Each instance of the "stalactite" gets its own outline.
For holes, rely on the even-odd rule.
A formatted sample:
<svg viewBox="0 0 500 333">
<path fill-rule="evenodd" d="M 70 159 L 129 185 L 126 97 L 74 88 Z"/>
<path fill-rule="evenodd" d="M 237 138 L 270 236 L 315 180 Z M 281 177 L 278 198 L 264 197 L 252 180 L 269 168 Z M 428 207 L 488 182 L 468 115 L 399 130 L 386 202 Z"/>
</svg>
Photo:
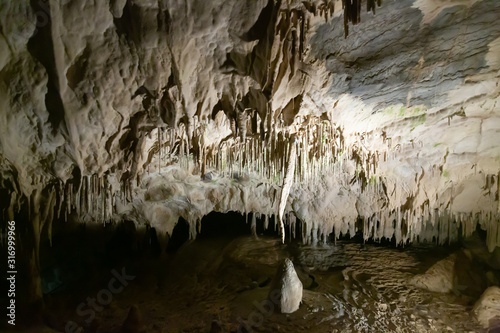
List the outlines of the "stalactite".
<svg viewBox="0 0 500 333">
<path fill-rule="evenodd" d="M 237 133 L 236 120 L 233 118 L 230 119 L 230 124 L 231 132 L 232 132 L 234 137 L 238 136 L 237 135 Z"/>
<path fill-rule="evenodd" d="M 86 210 L 91 214 L 92 207 L 91 204 L 91 176 L 89 175 L 85 177 L 86 181 L 86 188 L 85 186 L 86 194 Z"/>
<path fill-rule="evenodd" d="M 98 197 L 100 209 L 100 214 L 99 218 L 100 222 L 104 224 L 106 220 L 105 217 L 105 201 L 104 188 L 103 181 L 102 177 L 98 177 Z"/>
<path fill-rule="evenodd" d="M 251 230 L 251 233 L 254 238 L 258 239 L 256 225 L 256 216 L 255 212 L 252 212 Z"/>
<path fill-rule="evenodd" d="M 296 140 L 294 136 L 290 141 L 290 150 L 288 158 L 288 164 L 286 169 L 286 173 L 284 177 L 280 197 L 279 205 L 278 218 L 280 225 L 280 230 L 282 242 L 284 245 L 285 237 L 285 231 L 283 221 L 283 216 L 286 206 L 290 190 L 293 183 L 293 179 L 296 161 Z"/>
<path fill-rule="evenodd" d="M 157 128 L 158 138 L 158 173 L 161 173 L 161 157 L 162 143 L 161 132 L 160 127 Z"/>
<path fill-rule="evenodd" d="M 344 138 L 343 129 L 330 122 L 311 117 L 299 127 L 285 127 L 280 119 L 275 122 L 275 127 L 265 125 L 267 120 L 272 118 L 271 114 L 261 119 L 254 110 L 247 109 L 236 112 L 236 119 L 226 120 L 236 137 L 227 137 L 221 142 L 199 145 L 199 156 L 194 156 L 202 174 L 214 169 L 222 177 L 233 176 L 233 171 L 237 171 L 240 178 L 247 172 L 252 180 L 259 177 L 271 194 L 274 185 L 282 185 L 278 199 L 272 202 L 272 211 L 278 210 L 275 227 L 280 223 L 280 233 L 284 242 L 285 233 L 283 217 L 286 216 L 290 237 L 295 237 L 295 214 L 285 209 L 292 186 L 303 188 L 318 186 L 325 174 L 334 175 L 335 186 L 346 187 L 355 194 L 363 196 L 373 196 L 373 202 L 383 198 L 385 208 L 371 216 L 359 216 L 364 222 L 362 230 L 364 240 L 371 238 L 377 241 L 394 236 L 398 244 L 419 240 L 432 240 L 432 236 L 437 236 L 436 242 L 442 243 L 454 239 L 457 227 L 461 226 L 464 237 L 474 232 L 477 222 L 474 214 L 455 213 L 454 194 L 452 187 L 448 208 L 435 207 L 439 201 L 437 194 L 431 201 L 414 208 L 395 207 L 399 198 L 405 195 L 405 189 L 398 185 L 395 195 L 387 189 L 389 185 L 383 175 L 385 165 L 379 164 L 379 158 L 385 162 L 397 159 L 419 146 L 414 143 L 406 143 L 399 137 L 394 137 L 394 148 L 392 138 L 383 138 L 387 146 L 379 150 L 370 150 L 366 148 L 376 144 L 376 133 L 357 133 Z M 104 223 L 112 218 L 120 202 L 127 204 L 133 199 L 134 187 L 128 177 L 121 178 L 119 191 L 113 190 L 107 175 L 86 175 L 78 182 L 69 180 L 61 190 L 65 207 L 57 209 L 57 216 L 65 208 L 65 216 L 74 212 L 78 215 L 87 215 L 94 221 Z M 157 127 L 157 167 L 153 161 L 150 169 L 160 171 L 174 157 L 182 167 L 188 167 L 190 152 L 190 125 L 181 123 L 178 129 Z M 316 221 L 298 216 L 304 221 L 303 236 L 306 243 L 325 242 L 328 234 L 325 226 L 333 227 L 336 239 L 341 235 L 355 236 L 356 226 L 350 219 L 341 217 L 336 221 Z M 481 217 L 482 227 L 488 229 L 488 243 L 490 248 L 500 243 L 498 216 L 484 213 Z M 499 175 L 486 175 L 484 181 L 484 192 L 495 202 L 493 208 L 500 212 L 500 201 L 496 203 L 500 190 Z M 204 123 L 193 120 L 194 141 L 203 137 L 199 127 Z M 256 236 L 256 214 L 252 212 L 251 233 Z M 269 217 L 266 213 L 264 217 L 264 228 L 268 229 Z M 433 166 L 427 172 L 426 177 L 432 177 Z M 198 217 L 192 216 L 188 220 L 196 222 Z M 356 172 L 354 176 L 351 167 L 354 163 Z M 351 6 L 358 6 L 360 2 L 351 2 Z M 406 195 L 413 193 L 411 186 Z M 416 175 L 415 182 L 419 181 Z"/>
<path fill-rule="evenodd" d="M 291 233 L 290 231 L 291 238 L 296 238 L 296 216 L 294 214 L 290 214 L 289 218 L 289 222 L 291 227 Z"/>
</svg>

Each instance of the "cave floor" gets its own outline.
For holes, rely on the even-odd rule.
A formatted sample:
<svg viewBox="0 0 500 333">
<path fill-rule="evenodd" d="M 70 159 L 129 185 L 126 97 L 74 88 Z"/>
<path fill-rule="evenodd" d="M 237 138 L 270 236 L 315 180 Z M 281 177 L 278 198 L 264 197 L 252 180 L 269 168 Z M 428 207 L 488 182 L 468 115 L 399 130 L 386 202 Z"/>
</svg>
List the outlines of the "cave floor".
<svg viewBox="0 0 500 333">
<path fill-rule="evenodd" d="M 235 238 L 214 238 L 186 242 L 176 253 L 162 253 L 159 258 L 144 255 L 113 262 L 114 270 L 121 272 L 124 268 L 130 279 L 120 292 L 114 293 L 111 302 L 95 312 L 95 318 L 90 318 L 88 304 L 81 308 L 87 311 L 84 316 L 77 313 L 77 307 L 89 297 L 96 297 L 102 289 L 107 289 L 113 273 L 104 263 L 79 281 L 82 285 L 63 288 L 46 296 L 47 311 L 43 332 L 61 332 L 70 320 L 84 328 L 80 332 L 120 332 L 131 306 L 137 306 L 142 316 L 145 332 L 210 332 L 214 321 L 219 323 L 212 328 L 212 332 L 244 332 L 252 330 L 258 332 L 481 332 L 471 314 L 473 300 L 454 294 L 439 294 L 417 289 L 408 284 L 407 280 L 416 274 L 422 273 L 438 260 L 447 256 L 451 250 L 442 247 L 416 246 L 400 249 L 374 244 L 363 244 L 347 241 L 313 247 L 292 243 L 282 247 L 276 238 L 262 237 L 255 239 L 249 236 Z M 303 301 L 299 310 L 291 314 L 281 314 L 270 310 L 265 301 L 270 283 L 279 261 L 286 257 L 292 258 L 298 275 L 304 286 Z"/>
</svg>

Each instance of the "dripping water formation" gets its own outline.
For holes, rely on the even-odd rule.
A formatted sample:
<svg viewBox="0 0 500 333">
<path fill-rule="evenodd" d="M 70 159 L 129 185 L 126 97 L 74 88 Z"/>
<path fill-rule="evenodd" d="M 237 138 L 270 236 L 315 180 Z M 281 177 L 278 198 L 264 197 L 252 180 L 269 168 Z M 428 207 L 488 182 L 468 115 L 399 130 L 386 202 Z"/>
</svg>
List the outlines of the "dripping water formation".
<svg viewBox="0 0 500 333">
<path fill-rule="evenodd" d="M 2 332 L 497 332 L 500 325 L 500 5 L 496 0 L 332 0 L 92 1 L 0 1 L 0 224 Z"/>
</svg>

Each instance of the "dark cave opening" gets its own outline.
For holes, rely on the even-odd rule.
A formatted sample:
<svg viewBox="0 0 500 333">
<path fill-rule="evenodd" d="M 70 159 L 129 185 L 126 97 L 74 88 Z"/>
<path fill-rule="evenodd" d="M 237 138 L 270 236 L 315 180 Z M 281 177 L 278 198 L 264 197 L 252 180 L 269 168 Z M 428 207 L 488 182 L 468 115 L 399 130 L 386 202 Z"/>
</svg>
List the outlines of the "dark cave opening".
<svg viewBox="0 0 500 333">
<path fill-rule="evenodd" d="M 226 213 L 212 212 L 206 215 L 202 218 L 200 231 L 197 236 L 197 239 L 205 239 L 213 237 L 235 237 L 247 235 L 250 235 L 250 224 L 246 224 L 245 216 L 238 212 L 230 211 Z"/>
<path fill-rule="evenodd" d="M 189 240 L 189 225 L 187 221 L 181 217 L 178 222 L 175 226 L 170 237 L 167 234 L 167 239 L 166 252 L 171 253 L 177 251 L 185 242 Z"/>
<path fill-rule="evenodd" d="M 197 239 L 204 239 L 216 237 L 227 237 L 234 238 L 244 236 L 248 236 L 252 234 L 252 221 L 255 215 L 255 224 L 257 237 L 278 237 L 279 233 L 275 215 L 268 216 L 254 212 L 243 213 L 232 211 L 222 213 L 213 211 L 202 218 L 200 231 L 197 235 Z M 290 239 L 289 229 L 287 225 L 285 229 L 286 235 L 286 239 Z M 300 239 L 300 228 L 298 228 L 296 232 L 296 237 Z"/>
</svg>

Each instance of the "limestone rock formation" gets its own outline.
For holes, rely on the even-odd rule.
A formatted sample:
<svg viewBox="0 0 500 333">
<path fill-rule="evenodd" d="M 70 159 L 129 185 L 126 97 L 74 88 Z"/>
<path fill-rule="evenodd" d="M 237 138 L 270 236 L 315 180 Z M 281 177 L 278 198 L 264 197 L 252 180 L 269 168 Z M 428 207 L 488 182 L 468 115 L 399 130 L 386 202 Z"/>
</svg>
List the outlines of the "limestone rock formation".
<svg viewBox="0 0 500 333">
<path fill-rule="evenodd" d="M 367 11 L 344 1 L 306 0 L 120 1 L 56 1 L 0 0 L 0 208 L 1 221 L 16 220 L 22 230 L 23 256 L 31 276 L 39 276 L 39 246 L 44 237 L 51 240 L 53 224 L 68 221 L 102 224 L 127 220 L 139 225 L 150 225 L 159 233 L 171 233 L 180 216 L 190 223 L 190 238 L 195 238 L 201 217 L 214 210 L 281 216 L 292 231 L 297 220 L 302 225 L 300 237 L 306 243 L 325 242 L 332 231 L 335 236 L 362 234 L 365 239 L 395 238 L 398 244 L 417 241 L 434 241 L 440 244 L 470 235 L 478 226 L 487 232 L 488 251 L 492 253 L 500 243 L 500 23 L 500 2 L 493 0 L 408 0 L 367 2 Z M 42 297 L 39 278 L 30 288 L 34 299 Z"/>
<path fill-rule="evenodd" d="M 500 329 L 500 288 L 495 286 L 486 289 L 480 299 L 476 303 L 473 310 L 479 323 L 486 328 L 490 328 L 492 332 L 494 328 L 495 329 Z"/>
<path fill-rule="evenodd" d="M 269 294 L 268 296 L 269 300 L 275 304 L 281 313 L 293 313 L 298 309 L 302 300 L 303 287 L 302 283 L 298 277 L 293 264 L 290 259 L 287 258 L 281 262 L 275 276 L 271 282 Z"/>
<path fill-rule="evenodd" d="M 414 277 L 409 281 L 412 285 L 435 292 L 447 293 L 452 291 L 454 286 L 454 269 L 456 258 L 456 253 L 444 259 L 439 261 L 427 270 L 424 274 L 418 275 Z"/>
<path fill-rule="evenodd" d="M 488 286 L 495 284 L 499 272 L 488 267 L 481 263 L 481 258 L 474 257 L 471 251 L 467 249 L 463 249 L 454 253 L 446 258 L 437 262 L 432 266 L 423 274 L 417 275 L 410 279 L 409 283 L 420 288 L 435 292 L 446 293 L 452 292 L 456 295 L 461 295 L 466 296 L 474 300 L 478 298 Z"/>
</svg>

